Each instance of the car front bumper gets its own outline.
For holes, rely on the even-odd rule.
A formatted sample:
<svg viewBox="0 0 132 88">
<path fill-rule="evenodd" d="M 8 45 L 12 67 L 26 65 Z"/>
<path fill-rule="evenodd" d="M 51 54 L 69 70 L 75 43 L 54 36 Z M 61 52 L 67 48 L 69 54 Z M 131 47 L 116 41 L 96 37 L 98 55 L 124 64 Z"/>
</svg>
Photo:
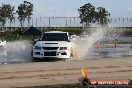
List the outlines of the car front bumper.
<svg viewBox="0 0 132 88">
<path fill-rule="evenodd" d="M 70 56 L 70 50 L 49 50 L 51 51 L 47 50 L 33 50 L 33 58 L 70 58 L 71 54 Z"/>
</svg>

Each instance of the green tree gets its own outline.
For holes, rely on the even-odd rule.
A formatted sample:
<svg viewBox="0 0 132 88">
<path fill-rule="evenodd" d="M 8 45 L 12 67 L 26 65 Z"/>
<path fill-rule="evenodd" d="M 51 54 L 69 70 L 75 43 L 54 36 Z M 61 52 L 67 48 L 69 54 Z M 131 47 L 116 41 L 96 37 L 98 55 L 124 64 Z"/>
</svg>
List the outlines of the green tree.
<svg viewBox="0 0 132 88">
<path fill-rule="evenodd" d="M 15 15 L 14 10 L 14 6 L 12 6 L 9 4 L 2 4 L 2 7 L 0 7 L 0 22 L 2 27 L 4 27 L 7 20 L 8 19 L 10 19 L 10 26 L 11 24 L 11 23 L 14 18 L 14 13 Z"/>
<path fill-rule="evenodd" d="M 97 19 L 98 17 L 98 21 L 102 26 L 108 24 L 108 18 L 110 15 L 111 14 L 107 11 L 106 10 L 106 9 L 102 7 L 98 7 L 97 10 L 98 10 L 98 14 Z"/>
<path fill-rule="evenodd" d="M 31 15 L 34 15 L 32 14 L 33 10 L 33 4 L 29 2 L 25 1 L 24 2 L 24 3 L 19 5 L 18 8 L 19 9 L 15 12 L 17 12 L 19 17 L 18 18 L 20 22 L 21 28 L 23 25 L 26 18 L 28 22 L 28 26 L 29 26 L 31 17 Z"/>
<path fill-rule="evenodd" d="M 12 6 L 9 4 L 8 6 L 9 14 L 7 18 L 10 20 L 10 28 L 11 26 L 11 25 L 13 21 L 15 18 L 14 17 L 15 13 L 14 6 Z"/>
<path fill-rule="evenodd" d="M 94 23 L 96 19 L 97 12 L 95 11 L 95 7 L 89 3 L 87 4 L 83 5 L 85 6 L 80 7 L 80 9 L 78 9 L 80 16 L 79 16 L 81 20 L 81 23 L 84 23 L 86 26 L 87 27 L 91 26 L 90 25 L 90 23 Z"/>
<path fill-rule="evenodd" d="M 97 10 L 96 10 L 94 6 L 89 3 L 87 4 L 83 5 L 85 6 L 80 7 L 80 9 L 78 9 L 80 16 L 79 16 L 81 20 L 81 23 L 86 25 L 86 27 L 90 27 L 90 23 L 94 23 L 97 22 L 102 25 L 102 26 L 107 24 L 108 22 L 108 17 L 111 15 L 107 12 L 109 11 L 106 11 L 106 9 L 102 7 L 98 7 Z"/>
</svg>

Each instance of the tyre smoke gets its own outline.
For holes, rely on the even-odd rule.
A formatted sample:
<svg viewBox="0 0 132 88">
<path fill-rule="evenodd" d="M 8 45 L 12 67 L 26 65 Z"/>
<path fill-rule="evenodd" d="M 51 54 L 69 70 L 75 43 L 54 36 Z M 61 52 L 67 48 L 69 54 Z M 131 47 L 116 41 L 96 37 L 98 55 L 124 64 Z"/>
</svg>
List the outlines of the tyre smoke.
<svg viewBox="0 0 132 88">
<path fill-rule="evenodd" d="M 78 60 L 87 58 L 87 54 L 89 53 L 89 49 L 93 47 L 93 44 L 103 37 L 103 32 L 102 28 L 98 27 L 100 28 L 92 29 L 93 28 L 87 29 L 86 28 L 87 32 L 86 30 L 82 35 L 75 37 L 77 38 L 73 40 L 74 46 L 73 45 L 74 49 L 73 47 L 74 55 L 74 61 L 75 59 Z"/>
<path fill-rule="evenodd" d="M 12 62 L 10 63 L 17 62 L 27 62 L 31 61 L 31 54 L 32 46 L 30 42 L 25 40 L 21 40 L 19 41 L 7 42 L 6 46 L 5 46 L 3 51 L 0 51 L 5 53 L 3 57 L 2 57 L 0 61 L 3 62 Z"/>
</svg>

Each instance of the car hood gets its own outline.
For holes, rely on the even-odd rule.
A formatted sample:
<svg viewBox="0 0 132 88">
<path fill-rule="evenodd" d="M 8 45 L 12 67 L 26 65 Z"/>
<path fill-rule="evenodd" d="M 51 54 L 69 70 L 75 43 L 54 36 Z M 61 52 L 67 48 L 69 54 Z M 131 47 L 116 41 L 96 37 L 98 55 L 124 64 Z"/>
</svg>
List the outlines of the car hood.
<svg viewBox="0 0 132 88">
<path fill-rule="evenodd" d="M 64 47 L 70 46 L 70 42 L 64 41 L 37 41 L 35 45 L 35 46 L 46 47 L 61 47 L 59 46 Z"/>
</svg>

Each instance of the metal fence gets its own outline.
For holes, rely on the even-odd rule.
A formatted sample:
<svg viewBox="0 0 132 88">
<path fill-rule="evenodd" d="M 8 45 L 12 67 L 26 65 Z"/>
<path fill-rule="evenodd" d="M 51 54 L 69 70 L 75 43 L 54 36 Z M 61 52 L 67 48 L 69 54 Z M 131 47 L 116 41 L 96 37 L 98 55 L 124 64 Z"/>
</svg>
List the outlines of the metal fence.
<svg viewBox="0 0 132 88">
<path fill-rule="evenodd" d="M 24 21 L 24 23 L 23 27 L 33 26 L 36 27 L 84 27 L 84 25 L 80 23 L 80 18 L 78 17 L 32 17 L 30 21 L 30 22 L 29 24 L 27 20 Z M 132 27 L 132 18 L 109 18 L 109 20 L 108 18 L 109 22 L 108 26 L 111 27 Z M 11 24 L 10 25 L 10 20 L 8 19 L 5 25 L 5 27 L 11 27 L 9 26 L 14 27 L 20 27 L 20 23 L 17 17 L 15 17 L 15 18 Z M 94 27 L 97 25 L 92 25 L 92 27 Z"/>
</svg>

